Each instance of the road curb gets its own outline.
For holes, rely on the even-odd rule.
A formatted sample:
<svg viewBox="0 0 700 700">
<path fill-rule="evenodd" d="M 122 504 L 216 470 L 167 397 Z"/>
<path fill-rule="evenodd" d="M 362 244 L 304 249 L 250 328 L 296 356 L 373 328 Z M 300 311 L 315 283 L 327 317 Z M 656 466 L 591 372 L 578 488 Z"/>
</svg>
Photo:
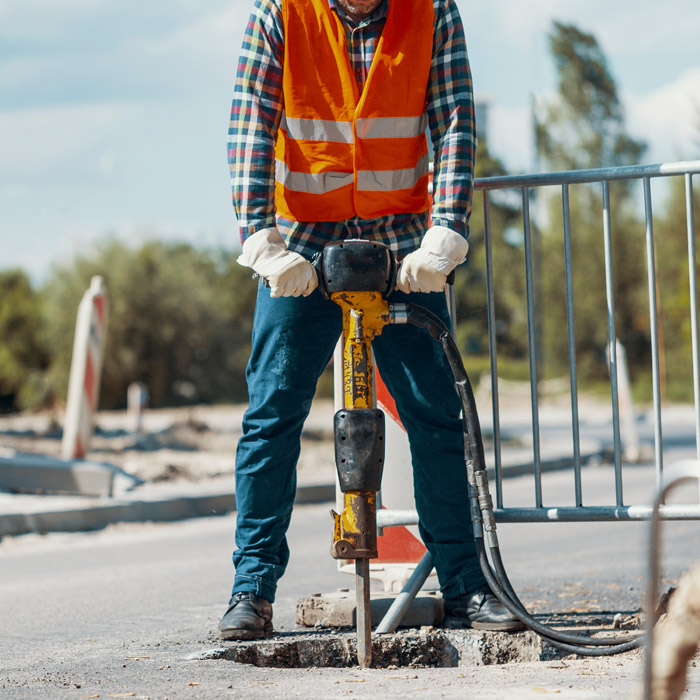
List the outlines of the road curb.
<svg viewBox="0 0 700 700">
<path fill-rule="evenodd" d="M 51 510 L 41 512 L 0 514 L 0 538 L 31 533 L 70 532 L 97 530 L 117 522 L 163 522 L 215 515 L 223 515 L 236 509 L 235 492 L 225 492 L 192 496 L 173 496 L 138 500 L 114 499 L 108 502 L 81 507 Z M 335 485 L 331 483 L 297 487 L 295 504 L 309 504 L 335 501 Z M 502 467 L 502 478 L 511 478 L 533 473 L 533 463 L 509 464 Z M 541 461 L 541 471 L 550 471 L 571 467 L 571 458 L 557 457 Z M 600 451 L 582 456 L 582 464 L 600 456 Z M 493 468 L 488 468 L 489 478 L 494 479 Z"/>
<path fill-rule="evenodd" d="M 101 529 L 110 524 L 121 522 L 161 522 L 216 515 L 223 515 L 236 509 L 235 493 L 218 493 L 193 496 L 179 496 L 147 500 L 119 501 L 68 509 L 29 513 L 10 513 L 0 515 L 0 537 L 33 533 L 44 534 L 50 532 L 75 532 Z M 294 503 L 307 504 L 329 502 L 335 498 L 335 487 L 332 483 L 298 487 Z"/>
</svg>

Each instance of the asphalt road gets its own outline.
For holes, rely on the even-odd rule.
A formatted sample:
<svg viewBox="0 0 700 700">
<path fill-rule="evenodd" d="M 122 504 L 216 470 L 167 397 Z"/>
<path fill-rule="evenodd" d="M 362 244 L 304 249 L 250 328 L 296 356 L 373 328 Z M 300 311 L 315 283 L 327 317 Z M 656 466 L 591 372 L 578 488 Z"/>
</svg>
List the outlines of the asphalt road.
<svg viewBox="0 0 700 700">
<path fill-rule="evenodd" d="M 475 668 L 370 670 L 315 669 L 287 670 L 256 668 L 223 660 L 187 661 L 188 654 L 217 646 L 215 627 L 228 599 L 232 576 L 233 515 L 166 524 L 118 525 L 96 533 L 7 538 L 0 543 L 0 699 L 127 697 L 169 698 L 316 698 L 341 697 L 525 699 L 552 692 L 563 698 L 629 698 L 642 669 L 639 653 L 601 660 L 576 660 Z M 577 609 L 627 611 L 638 609 L 645 580 L 645 523 L 557 524 L 502 525 L 500 532 L 505 562 L 522 597 L 538 611 Z M 290 531 L 292 561 L 279 589 L 274 619 L 278 630 L 293 629 L 295 601 L 313 592 L 326 592 L 351 585 L 351 577 L 337 572 L 328 552 L 330 521 L 327 505 L 297 507 Z M 665 575 L 668 583 L 700 557 L 700 526 L 695 523 L 668 523 L 665 528 Z M 571 490 L 570 477 L 562 472 L 544 475 L 548 503 L 561 506 Z M 652 469 L 633 468 L 625 485 L 631 501 L 644 502 Z M 585 469 L 586 490 L 594 496 L 610 485 L 610 466 Z M 530 498 L 531 481 L 523 477 L 507 483 L 508 497 L 516 501 Z M 692 669 L 692 697 L 700 697 L 700 676 Z"/>
</svg>

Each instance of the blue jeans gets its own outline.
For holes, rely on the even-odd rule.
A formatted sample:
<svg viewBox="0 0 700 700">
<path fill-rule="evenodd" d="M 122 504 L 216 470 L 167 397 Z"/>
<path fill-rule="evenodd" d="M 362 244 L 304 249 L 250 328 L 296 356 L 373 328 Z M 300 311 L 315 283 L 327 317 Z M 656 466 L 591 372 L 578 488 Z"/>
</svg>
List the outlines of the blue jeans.
<svg viewBox="0 0 700 700">
<path fill-rule="evenodd" d="M 299 457 L 301 429 L 310 409 L 318 378 L 327 366 L 342 329 L 341 309 L 332 301 L 325 300 L 317 289 L 307 298 L 270 298 L 269 290 L 260 283 L 255 311 L 251 356 L 246 370 L 250 403 L 243 420 L 243 434 L 238 444 L 236 459 L 237 529 L 233 560 L 236 570 L 233 591 L 250 591 L 274 603 L 277 582 L 283 574 L 290 557 L 286 537 L 296 490 L 296 465 Z M 449 366 L 439 345 L 426 331 L 409 325 L 388 325 L 372 343 L 379 371 L 393 397 L 409 438 L 414 472 L 414 489 L 422 539 L 431 552 L 443 595 L 450 599 L 487 585 L 477 560 L 470 520 L 459 401 Z M 445 296 L 439 293 L 406 295 L 395 291 L 389 301 L 415 303 L 434 311 L 448 324 Z"/>
</svg>

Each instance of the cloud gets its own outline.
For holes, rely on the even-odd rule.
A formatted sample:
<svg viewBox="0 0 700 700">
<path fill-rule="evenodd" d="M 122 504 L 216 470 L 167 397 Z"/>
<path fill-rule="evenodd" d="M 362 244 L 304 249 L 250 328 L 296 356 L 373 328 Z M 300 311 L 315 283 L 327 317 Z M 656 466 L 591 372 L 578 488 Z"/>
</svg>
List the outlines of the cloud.
<svg viewBox="0 0 700 700">
<path fill-rule="evenodd" d="M 532 127 L 530 111 L 528 107 L 510 108 L 496 104 L 488 108 L 488 122 L 489 148 L 492 154 L 500 158 L 511 172 L 531 172 L 533 168 L 533 150 Z"/>
<path fill-rule="evenodd" d="M 700 16 L 696 0 L 665 0 L 665 2 L 638 3 L 633 6 L 627 3 L 609 4 L 605 2 L 600 3 L 596 18 L 591 18 L 591 30 L 598 33 L 606 50 L 612 54 L 626 54 L 668 51 L 687 51 L 697 54 L 700 31 Z"/>
<path fill-rule="evenodd" d="M 700 65 L 683 71 L 676 79 L 660 88 L 647 94 L 631 93 L 623 93 L 629 129 L 633 134 L 646 140 L 651 146 L 650 157 L 656 161 L 666 161 L 680 159 L 689 159 L 698 157 L 700 137 Z"/>
<path fill-rule="evenodd" d="M 226 89 L 231 83 L 251 0 L 209 0 L 199 5 L 188 0 L 148 0 L 120 0 L 119 4 L 98 0 L 84 4 L 85 0 L 27 0 L 27 7 L 15 0 L 8 0 L 10 9 L 0 0 L 6 16 L 0 23 L 0 94 L 4 105 L 16 108 L 91 102 L 125 100 L 143 101 L 170 99 L 174 96 L 189 99 L 205 92 Z"/>
<path fill-rule="evenodd" d="M 578 25 L 581 30 L 595 33 L 606 51 L 615 56 L 652 50 L 697 51 L 697 38 L 700 34 L 700 14 L 697 10 L 697 0 L 666 0 L 662 3 L 636 3 L 626 2 L 610 3 L 606 0 L 574 0 L 564 3 L 559 0 L 531 0 L 527 3 L 517 0 L 500 0 L 496 3 L 486 3 L 476 8 L 462 0 L 458 0 L 466 27 L 489 27 L 494 42 L 507 42 L 508 46 L 529 50 L 534 43 L 539 43 L 550 30 L 554 20 Z"/>
<path fill-rule="evenodd" d="M 657 89 L 645 93 L 622 90 L 621 98 L 625 111 L 627 130 L 632 137 L 643 140 L 650 146 L 644 158 L 645 162 L 666 162 L 700 158 L 700 65 L 683 70 L 677 77 Z M 501 159 L 512 172 L 530 172 L 533 168 L 533 150 L 531 117 L 529 107 L 512 107 L 493 101 L 488 108 L 488 122 L 489 146 L 492 153 Z"/>
<path fill-rule="evenodd" d="M 251 5 L 247 0 L 232 0 L 226 7 L 218 11 L 210 12 L 179 28 L 167 36 L 155 39 L 147 44 L 146 50 L 155 55 L 169 55 L 181 60 L 184 53 L 189 59 L 193 58 L 209 60 L 213 57 L 220 57 L 233 61 L 239 52 L 245 28 L 245 24 Z"/>
<path fill-rule="evenodd" d="M 0 38 L 12 45 L 17 45 L 25 41 L 46 41 L 65 36 L 77 20 L 83 20 L 87 17 L 97 15 L 108 4 L 108 0 L 4 0 L 0 5 Z"/>
<path fill-rule="evenodd" d="M 24 109 L 0 112 L 0 175 L 12 177 L 40 173 L 88 149 L 117 127 L 122 128 L 134 115 L 136 110 L 133 106 L 119 103 L 93 105 L 65 106 L 36 109 Z"/>
</svg>

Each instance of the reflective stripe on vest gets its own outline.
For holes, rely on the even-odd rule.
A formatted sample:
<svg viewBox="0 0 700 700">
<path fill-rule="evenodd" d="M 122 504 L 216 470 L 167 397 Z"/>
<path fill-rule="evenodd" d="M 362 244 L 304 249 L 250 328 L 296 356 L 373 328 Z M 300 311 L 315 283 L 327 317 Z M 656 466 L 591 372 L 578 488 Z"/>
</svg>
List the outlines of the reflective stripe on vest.
<svg viewBox="0 0 700 700">
<path fill-rule="evenodd" d="M 342 122 L 329 120 L 313 119 L 287 118 L 284 112 L 279 126 L 286 131 L 288 137 L 296 140 L 319 141 L 338 143 L 353 143 L 353 127 L 351 122 Z"/>
<path fill-rule="evenodd" d="M 310 173 L 290 171 L 284 161 L 276 159 L 276 180 L 284 185 L 288 190 L 313 194 L 324 194 L 348 185 L 352 185 L 354 180 L 354 173 L 336 172 Z"/>
<path fill-rule="evenodd" d="M 373 191 L 377 192 L 398 190 L 411 188 L 415 186 L 420 178 L 426 175 L 429 169 L 429 161 L 427 153 L 419 161 L 415 168 L 391 170 L 372 171 L 366 170 L 358 171 L 357 191 Z"/>
<path fill-rule="evenodd" d="M 321 141 L 340 143 L 353 143 L 353 128 L 352 123 L 318 119 L 287 118 L 286 113 L 283 113 L 280 128 L 284 129 L 289 137 L 296 140 Z M 357 133 L 359 138 L 371 139 L 376 138 L 414 138 L 425 132 L 428 122 L 427 113 L 419 117 L 408 117 L 364 118 L 357 119 Z"/>
<path fill-rule="evenodd" d="M 357 126 L 357 134 L 359 138 L 369 139 L 380 138 L 414 138 L 423 134 L 426 130 L 428 122 L 427 114 L 424 114 L 418 117 L 393 117 L 371 118 L 358 118 L 356 122 Z"/>
<path fill-rule="evenodd" d="M 324 194 L 354 183 L 354 173 L 334 172 L 312 173 L 290 171 L 283 161 L 276 160 L 276 180 L 281 183 L 289 190 L 313 194 Z M 429 170 L 429 163 L 428 154 L 420 159 L 417 168 L 391 170 L 373 171 L 366 170 L 358 171 L 357 191 L 373 191 L 378 192 L 405 189 L 414 187 L 420 178 L 426 175 Z"/>
</svg>

